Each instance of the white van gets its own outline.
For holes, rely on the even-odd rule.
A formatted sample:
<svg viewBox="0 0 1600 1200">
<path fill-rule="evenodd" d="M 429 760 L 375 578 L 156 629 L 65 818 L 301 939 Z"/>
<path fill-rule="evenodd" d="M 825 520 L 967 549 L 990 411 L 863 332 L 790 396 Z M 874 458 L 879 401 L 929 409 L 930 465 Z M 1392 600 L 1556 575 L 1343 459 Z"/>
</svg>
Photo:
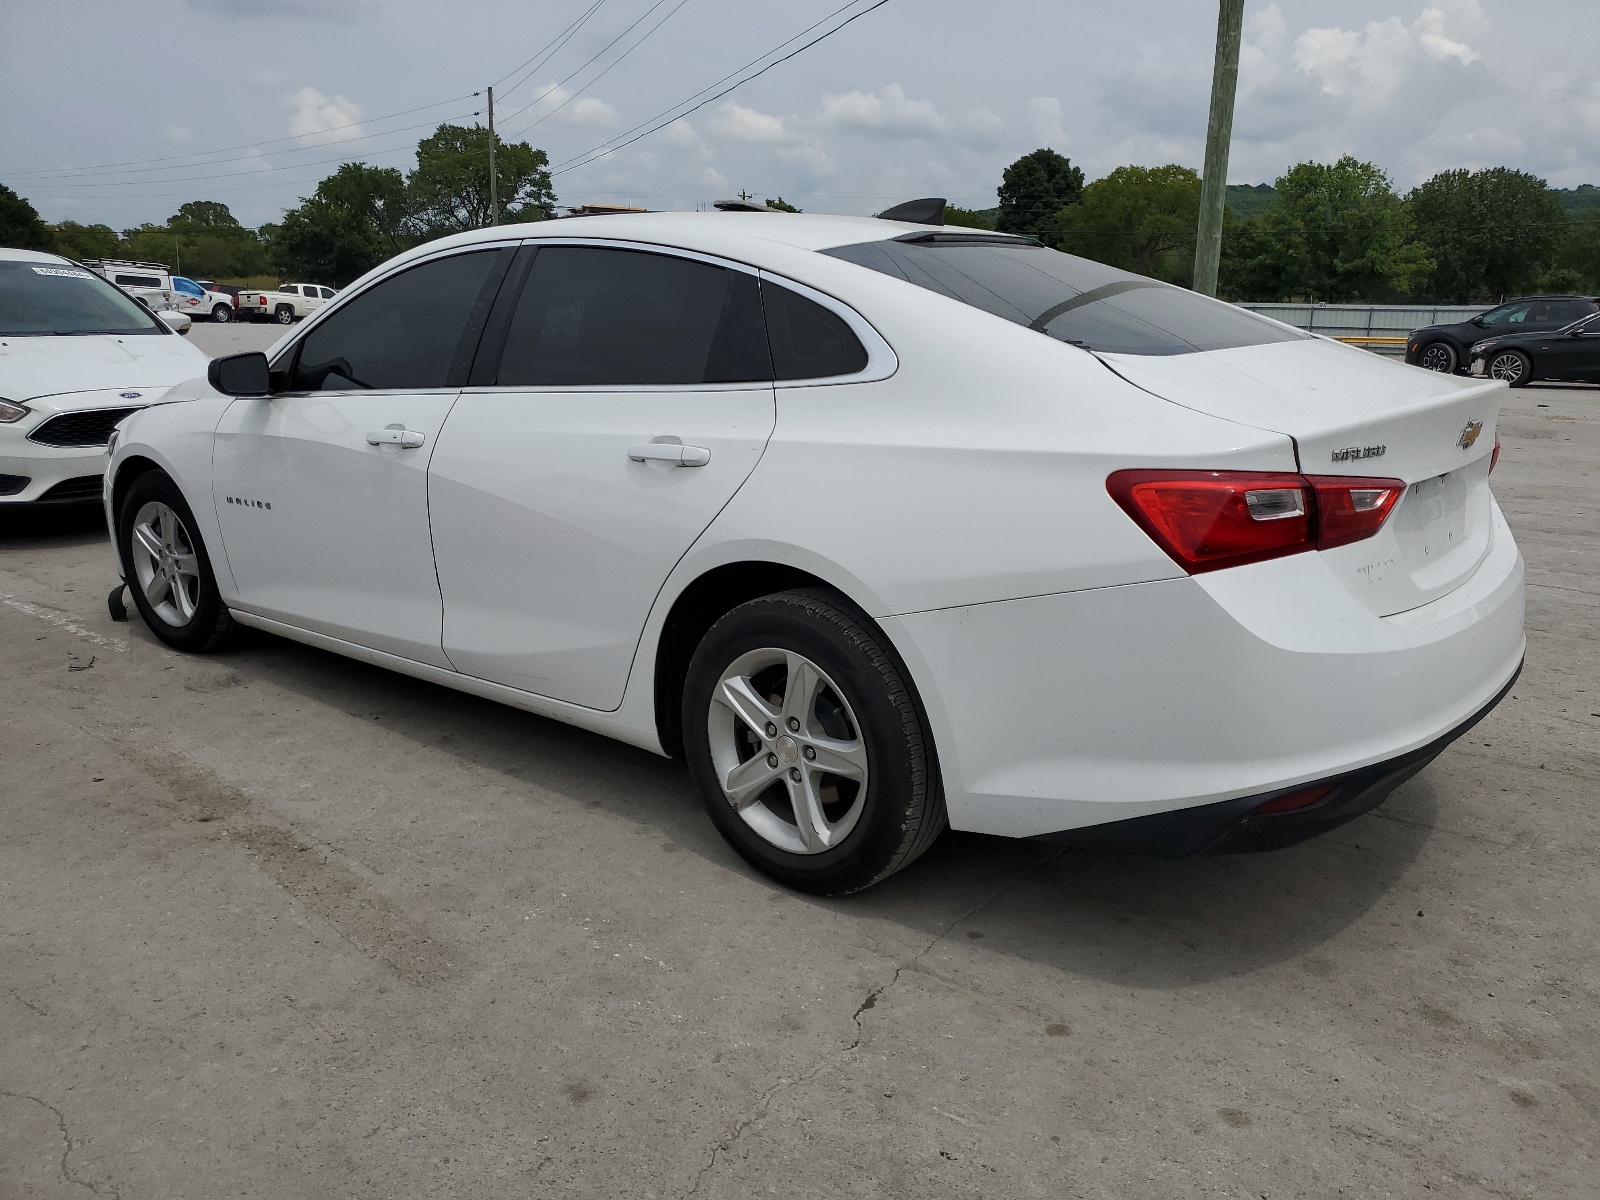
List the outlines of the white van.
<svg viewBox="0 0 1600 1200">
<path fill-rule="evenodd" d="M 178 308 L 175 285 L 170 271 L 162 264 L 125 260 L 104 259 L 100 260 L 85 260 L 85 265 L 133 297 L 142 301 L 153 311 L 174 310 Z"/>
</svg>

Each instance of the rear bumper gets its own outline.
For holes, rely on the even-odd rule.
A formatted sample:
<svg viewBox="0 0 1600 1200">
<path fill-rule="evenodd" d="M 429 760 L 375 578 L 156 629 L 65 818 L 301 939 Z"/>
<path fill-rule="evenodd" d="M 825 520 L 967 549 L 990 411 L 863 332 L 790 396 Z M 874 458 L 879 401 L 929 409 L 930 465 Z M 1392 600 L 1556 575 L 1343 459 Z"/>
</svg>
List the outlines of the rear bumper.
<svg viewBox="0 0 1600 1200">
<path fill-rule="evenodd" d="M 1241 817 L 1265 799 L 1329 780 L 1380 780 L 1400 762 L 1427 756 L 1493 703 L 1518 670 L 1525 651 L 1523 562 L 1497 507 L 1488 549 L 1476 572 L 1451 593 L 1408 612 L 1382 618 L 1361 604 L 1318 553 L 1304 554 L 1205 575 L 883 618 L 917 680 L 939 750 L 951 825 L 958 829 L 1014 837 L 1037 837 L 1218 805 Z M 1353 783 L 1327 804 L 1351 805 L 1359 789 Z"/>
<path fill-rule="evenodd" d="M 1520 674 L 1520 664 L 1516 674 L 1487 705 L 1432 743 L 1388 761 L 1308 785 L 1196 807 L 1039 836 L 1039 840 L 1167 858 L 1261 851 L 1283 848 L 1328 832 L 1374 809 L 1492 711 L 1510 691 Z M 1284 812 L 1262 814 L 1254 811 L 1292 791 L 1319 784 L 1332 787 L 1328 794 L 1313 805 Z"/>
</svg>

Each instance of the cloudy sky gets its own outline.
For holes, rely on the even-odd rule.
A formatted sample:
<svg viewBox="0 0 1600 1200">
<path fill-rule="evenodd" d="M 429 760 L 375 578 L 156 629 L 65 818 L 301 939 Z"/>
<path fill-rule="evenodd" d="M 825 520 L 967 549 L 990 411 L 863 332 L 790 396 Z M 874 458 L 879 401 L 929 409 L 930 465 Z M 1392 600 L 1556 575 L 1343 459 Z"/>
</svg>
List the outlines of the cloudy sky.
<svg viewBox="0 0 1600 1200">
<path fill-rule="evenodd" d="M 473 121 L 485 84 L 497 83 L 497 121 L 508 140 L 526 139 L 550 153 L 560 200 L 693 207 L 744 190 L 818 210 L 869 213 L 897 200 L 938 193 L 967 206 L 990 206 L 1004 164 L 1043 144 L 1068 155 L 1093 178 L 1121 164 L 1201 163 L 1215 27 L 1215 0 L 886 0 L 792 0 L 780 5 L 734 0 L 245 0 L 0 0 L 0 181 L 29 197 L 46 217 L 126 226 L 163 219 L 186 199 L 221 199 L 248 225 L 274 219 L 344 160 L 410 167 L 415 141 L 442 120 Z M 1539 173 L 1559 187 L 1600 181 L 1600 5 L 1589 0 L 1249 0 L 1231 175 L 1234 182 L 1270 182 L 1290 163 L 1351 153 L 1380 163 L 1403 189 L 1446 167 L 1508 165 Z M 606 149 L 750 64 L 772 61 L 856 13 L 866 14 L 811 49 L 655 133 L 595 160 Z"/>
</svg>

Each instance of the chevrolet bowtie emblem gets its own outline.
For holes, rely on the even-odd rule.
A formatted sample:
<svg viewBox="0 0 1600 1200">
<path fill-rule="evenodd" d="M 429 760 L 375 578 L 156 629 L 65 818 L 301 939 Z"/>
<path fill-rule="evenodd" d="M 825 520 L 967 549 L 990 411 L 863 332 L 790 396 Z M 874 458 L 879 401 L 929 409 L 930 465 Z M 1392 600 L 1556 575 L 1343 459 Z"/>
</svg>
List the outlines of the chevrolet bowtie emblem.
<svg viewBox="0 0 1600 1200">
<path fill-rule="evenodd" d="M 1459 448 L 1468 449 L 1474 445 L 1481 433 L 1483 426 L 1483 422 L 1474 420 L 1468 422 L 1461 432 L 1457 444 Z"/>
</svg>

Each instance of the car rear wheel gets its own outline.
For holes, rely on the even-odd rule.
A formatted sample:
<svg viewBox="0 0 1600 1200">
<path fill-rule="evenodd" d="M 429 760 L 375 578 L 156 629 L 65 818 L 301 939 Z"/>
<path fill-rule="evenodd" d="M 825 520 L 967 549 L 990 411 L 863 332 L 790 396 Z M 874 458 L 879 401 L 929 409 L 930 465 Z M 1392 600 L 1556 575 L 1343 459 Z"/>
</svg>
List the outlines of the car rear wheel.
<svg viewBox="0 0 1600 1200">
<path fill-rule="evenodd" d="M 213 321 L 220 323 L 227 323 L 233 320 L 233 310 L 231 306 L 223 304 L 218 304 L 214 306 L 211 314 Z"/>
<path fill-rule="evenodd" d="M 1526 355 L 1517 350 L 1506 350 L 1495 354 L 1488 360 L 1487 373 L 1490 378 L 1504 382 L 1513 388 L 1524 387 L 1532 378 L 1532 364 Z"/>
<path fill-rule="evenodd" d="M 1457 367 L 1458 359 L 1456 350 L 1446 342 L 1434 342 L 1424 348 L 1419 357 L 1419 364 L 1426 369 L 1442 373 L 1454 373 Z"/>
<path fill-rule="evenodd" d="M 911 863 L 930 846 L 946 825 L 944 801 L 931 740 L 901 664 L 866 619 L 832 593 L 806 590 L 776 594 L 745 603 L 720 619 L 706 635 L 690 663 L 684 694 L 686 756 L 713 822 L 735 851 L 762 872 L 790 887 L 817 894 L 840 895 L 866 888 Z"/>
<path fill-rule="evenodd" d="M 152 471 L 133 481 L 117 515 L 117 544 L 129 590 L 146 625 L 162 641 L 176 649 L 204 653 L 224 646 L 236 633 L 237 627 L 220 597 L 212 568 L 192 513 L 176 484 L 162 472 Z"/>
<path fill-rule="evenodd" d="M 280 305 L 275 309 L 274 320 L 281 325 L 287 325 L 292 324 L 294 317 L 294 312 L 292 307 L 288 305 Z"/>
</svg>

